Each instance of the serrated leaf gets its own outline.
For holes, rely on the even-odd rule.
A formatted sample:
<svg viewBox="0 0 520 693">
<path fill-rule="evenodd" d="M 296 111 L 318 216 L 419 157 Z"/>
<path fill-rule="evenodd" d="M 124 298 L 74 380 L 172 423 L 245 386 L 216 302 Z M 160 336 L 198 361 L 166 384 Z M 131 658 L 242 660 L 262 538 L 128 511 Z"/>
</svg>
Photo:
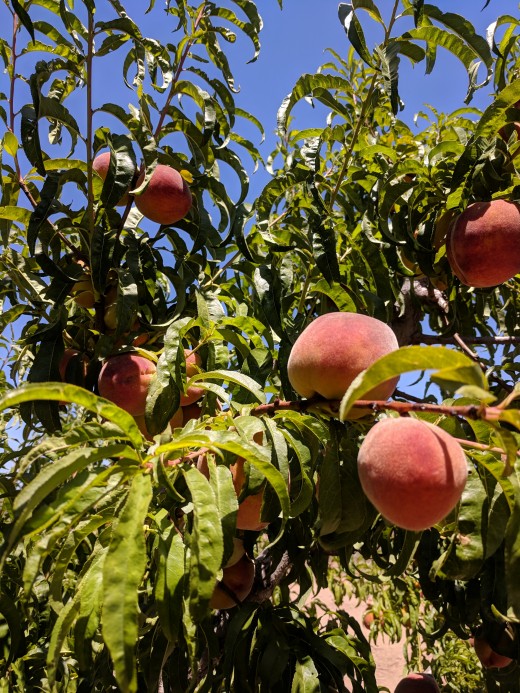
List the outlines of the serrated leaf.
<svg viewBox="0 0 520 693">
<path fill-rule="evenodd" d="M 187 576 L 185 561 L 186 550 L 181 536 L 173 525 L 167 535 L 159 538 L 158 551 L 158 569 L 154 592 L 160 621 L 162 629 L 169 642 L 173 643 L 177 642 L 181 630 L 184 589 Z"/>
<path fill-rule="evenodd" d="M 123 693 L 138 693 L 135 647 L 138 637 L 138 624 L 139 616 L 138 591 L 147 563 L 146 546 L 144 534 L 144 523 L 152 497 L 151 475 L 138 472 L 133 480 L 124 505 L 121 510 L 111 536 L 109 548 L 104 562 L 103 579 L 102 634 L 111 656 L 118 685 Z"/>
</svg>

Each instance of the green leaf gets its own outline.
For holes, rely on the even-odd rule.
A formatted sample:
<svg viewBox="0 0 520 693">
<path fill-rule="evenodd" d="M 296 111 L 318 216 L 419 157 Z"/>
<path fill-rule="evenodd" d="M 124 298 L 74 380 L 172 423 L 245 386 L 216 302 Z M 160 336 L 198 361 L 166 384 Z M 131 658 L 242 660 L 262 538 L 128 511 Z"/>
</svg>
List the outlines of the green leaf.
<svg viewBox="0 0 520 693">
<path fill-rule="evenodd" d="M 45 500 L 45 498 L 72 475 L 78 473 L 89 465 L 102 460 L 106 460 L 112 457 L 125 457 L 131 450 L 122 444 L 114 444 L 99 448 L 82 448 L 71 452 L 67 455 L 43 467 L 39 474 L 20 490 L 14 501 L 13 507 L 17 517 L 9 538 L 9 546 L 13 545 L 18 535 L 23 529 L 24 525 L 36 507 Z"/>
<path fill-rule="evenodd" d="M 508 122 L 515 122 L 518 118 L 518 109 L 513 108 L 515 103 L 520 100 L 520 82 L 515 80 L 501 91 L 496 97 L 492 104 L 486 108 L 477 125 L 474 135 L 475 138 L 482 137 L 488 138 L 494 137 L 502 125 Z"/>
<path fill-rule="evenodd" d="M 112 533 L 110 543 L 103 570 L 103 583 L 102 634 L 111 656 L 118 685 L 123 693 L 137 693 L 138 689 L 135 648 L 138 638 L 139 616 L 138 591 L 147 563 L 144 523 L 152 497 L 152 484 L 150 475 L 139 472 L 135 476 Z"/>
<path fill-rule="evenodd" d="M 291 688 L 291 693 L 319 693 L 322 689 L 317 669 L 313 660 L 309 655 L 296 661 L 295 670 Z"/>
<path fill-rule="evenodd" d="M 189 580 L 190 602 L 190 613 L 195 622 L 199 621 L 205 618 L 207 614 L 211 597 L 216 584 L 217 573 L 220 568 L 223 556 L 223 542 L 222 527 L 218 515 L 215 496 L 209 482 L 195 467 L 186 466 L 182 468 L 192 499 L 193 507 L 193 526 L 190 538 L 190 576 Z"/>
<path fill-rule="evenodd" d="M 374 387 L 401 374 L 418 370 L 430 370 L 435 369 L 432 379 L 440 383 L 444 387 L 452 389 L 465 384 L 473 384 L 487 391 L 488 385 L 485 377 L 479 365 L 462 353 L 443 347 L 433 347 L 410 346 L 401 348 L 377 360 L 373 365 L 357 376 L 348 389 L 342 400 L 339 414 L 342 421 L 346 419 L 353 403 Z"/>
<path fill-rule="evenodd" d="M 28 31 L 33 41 L 35 41 L 35 34 L 33 24 L 31 18 L 27 12 L 18 0 L 11 0 L 12 5 L 15 12 L 19 18 L 22 24 Z"/>
<path fill-rule="evenodd" d="M 363 61 L 368 65 L 372 65 L 373 61 L 367 47 L 362 27 L 355 12 L 355 6 L 359 3 L 351 3 L 353 4 L 340 3 L 338 10 L 339 19 L 344 28 L 349 40 Z"/>
<path fill-rule="evenodd" d="M 101 547 L 97 544 L 94 549 L 92 561 L 78 583 L 75 593 L 63 607 L 60 612 L 52 630 L 46 659 L 49 682 L 52 689 L 55 685 L 64 641 L 76 618 L 83 619 L 87 609 L 95 607 L 95 593 L 100 591 L 102 584 L 102 569 L 108 547 Z"/>
<path fill-rule="evenodd" d="M 45 175 L 45 169 L 40 141 L 38 123 L 38 117 L 34 106 L 29 104 L 22 107 L 21 112 L 21 141 L 24 152 L 32 166 L 34 166 L 38 173 L 43 176 Z"/>
<path fill-rule="evenodd" d="M 330 437 L 325 447 L 325 451 L 319 469 L 319 509 L 320 535 L 324 535 L 332 533 L 339 527 L 343 513 L 342 502 L 342 490 L 340 472 L 339 450 L 337 436 L 333 426 L 330 432 Z"/>
<path fill-rule="evenodd" d="M 520 481 L 518 477 L 518 471 L 516 470 L 509 478 L 513 486 L 515 502 L 506 528 L 505 539 L 505 550 L 506 578 L 508 602 L 517 618 L 520 618 L 520 583 L 518 579 L 520 572 Z"/>
<path fill-rule="evenodd" d="M 185 548 L 182 537 L 172 524 L 165 536 L 159 537 L 158 550 L 158 570 L 154 590 L 154 594 L 157 604 L 159 618 L 163 632 L 170 643 L 174 643 L 178 640 L 181 628 L 182 618 L 183 599 L 186 579 Z"/>
<path fill-rule="evenodd" d="M 132 444 L 139 450 L 142 444 L 142 436 L 132 416 L 109 401 L 97 396 L 81 387 L 62 383 L 30 383 L 8 392 L 0 400 L 0 411 L 27 402 L 46 399 L 56 401 L 73 402 L 91 411 L 100 417 L 107 419 L 118 425 Z"/>
<path fill-rule="evenodd" d="M 0 612 L 5 620 L 9 629 L 10 644 L 9 653 L 7 660 L 7 665 L 16 660 L 18 651 L 24 640 L 24 636 L 22 620 L 19 605 L 12 601 L 10 597 L 4 593 L 0 593 Z"/>
</svg>

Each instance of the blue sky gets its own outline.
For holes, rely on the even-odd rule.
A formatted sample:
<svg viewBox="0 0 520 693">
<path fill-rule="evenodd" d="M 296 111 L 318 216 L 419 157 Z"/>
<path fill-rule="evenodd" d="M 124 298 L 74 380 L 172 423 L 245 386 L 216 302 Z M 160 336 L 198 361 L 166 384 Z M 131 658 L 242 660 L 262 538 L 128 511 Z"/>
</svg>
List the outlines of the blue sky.
<svg viewBox="0 0 520 693">
<path fill-rule="evenodd" d="M 276 110 L 301 73 L 313 71 L 328 59 L 324 49 L 331 47 L 341 55 L 346 55 L 350 45 L 337 16 L 338 3 L 334 0 L 285 0 L 282 13 L 278 8 L 276 0 L 262 0 L 257 4 L 264 20 L 264 29 L 262 33 L 262 51 L 256 63 L 244 66 L 237 61 L 237 73 L 245 108 L 260 116 L 267 130 L 274 129 Z M 430 76 L 424 76 L 424 64 L 412 68 L 406 59 L 401 62 L 402 74 L 400 90 L 407 109 L 400 116 L 411 123 L 415 112 L 428 102 L 440 110 L 450 111 L 462 106 L 467 87 L 467 76 L 462 65 L 441 48 L 436 68 Z M 456 12 L 472 22 L 479 32 L 485 35 L 486 28 L 500 15 L 507 14 L 519 18 L 519 4 L 517 0 L 492 0 L 483 12 L 484 0 L 439 0 L 433 3 L 446 12 Z M 380 32 L 365 12 L 360 12 L 368 45 L 372 46 L 381 40 Z M 490 87 L 485 87 L 475 95 L 472 105 L 483 107 L 489 103 Z M 393 2 L 381 0 L 375 3 L 386 16 Z"/>
</svg>

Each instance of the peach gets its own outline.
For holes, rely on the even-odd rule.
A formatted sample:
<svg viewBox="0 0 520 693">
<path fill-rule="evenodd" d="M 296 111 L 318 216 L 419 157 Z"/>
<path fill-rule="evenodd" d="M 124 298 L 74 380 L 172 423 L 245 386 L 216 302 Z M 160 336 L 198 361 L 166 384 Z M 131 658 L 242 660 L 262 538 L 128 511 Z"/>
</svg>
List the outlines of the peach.
<svg viewBox="0 0 520 693">
<path fill-rule="evenodd" d="M 467 480 L 467 462 L 461 446 L 446 432 L 433 424 L 409 417 L 383 419 L 374 425 L 366 436 L 359 450 L 357 463 L 360 481 L 365 494 L 378 511 L 390 522 L 404 529 L 419 531 L 430 527 L 447 516 L 459 501 Z"/>
<path fill-rule="evenodd" d="M 224 568 L 228 568 L 236 564 L 242 557 L 245 553 L 245 549 L 244 544 L 242 539 L 235 537 L 233 538 L 234 548 L 232 554 L 228 560 Z"/>
<path fill-rule="evenodd" d="M 516 135 L 516 140 L 520 139 L 520 122 L 510 122 L 505 125 L 499 129 L 498 133 L 507 144 L 512 134 L 515 133 Z"/>
<path fill-rule="evenodd" d="M 164 164 L 158 164 L 155 169 L 145 190 L 135 197 L 135 203 L 139 211 L 146 217 L 154 222 L 165 225 L 173 224 L 186 216 L 192 205 L 192 198 L 190 190 L 185 180 L 178 171 Z M 136 187 L 140 186 L 144 179 L 145 171 L 143 170 L 138 179 Z"/>
<path fill-rule="evenodd" d="M 142 434 L 148 439 L 146 440 L 152 440 L 153 436 L 149 432 L 147 428 L 144 414 L 142 415 L 134 416 L 137 425 Z M 182 411 L 180 406 L 169 422 L 172 429 L 182 427 Z"/>
<path fill-rule="evenodd" d="M 94 291 L 92 280 L 90 274 L 86 274 L 72 286 L 71 294 L 75 302 L 79 305 L 85 308 L 90 309 L 94 307 L 95 300 Z"/>
<path fill-rule="evenodd" d="M 503 668 L 509 665 L 514 660 L 504 655 L 502 655 L 494 651 L 491 646 L 485 638 L 481 636 L 476 636 L 470 639 L 470 642 L 473 646 L 476 654 L 484 668 Z"/>
<path fill-rule="evenodd" d="M 186 375 L 187 379 L 200 372 L 200 367 L 202 363 L 201 358 L 198 353 L 190 350 L 184 350 L 184 353 L 186 361 Z M 192 404 L 201 398 L 204 394 L 204 389 L 196 386 L 189 386 L 185 394 L 181 394 L 180 401 L 180 405 L 184 407 Z"/>
<path fill-rule="evenodd" d="M 183 415 L 183 425 L 185 425 L 188 421 L 192 420 L 196 420 L 200 418 L 202 412 L 202 408 L 200 407 L 198 401 L 193 403 L 182 407 Z"/>
<path fill-rule="evenodd" d="M 66 348 L 61 359 L 58 367 L 61 381 L 66 382 L 77 383 L 77 378 L 72 376 L 78 375 L 80 380 L 84 381 L 87 371 L 89 360 L 87 356 L 76 349 Z M 67 372 L 71 377 L 72 378 L 67 378 Z"/>
<path fill-rule="evenodd" d="M 104 152 L 94 158 L 92 166 L 94 171 L 101 177 L 103 181 L 105 180 L 109 169 L 111 152 Z M 128 192 L 122 197 L 117 204 L 117 206 L 126 206 L 130 199 Z"/>
<path fill-rule="evenodd" d="M 398 345 L 395 334 L 388 325 L 374 318 L 360 314 L 345 312 L 334 312 L 320 316 L 310 323 L 300 335 L 292 348 L 288 362 L 288 377 L 293 388 L 303 397 L 309 398 L 319 395 L 329 400 L 340 400 L 354 379 L 379 358 L 397 349 Z M 393 392 L 397 383 L 396 377 L 380 385 L 364 395 L 365 399 L 387 399 Z M 358 410 L 352 413 L 353 418 L 364 413 Z"/>
<path fill-rule="evenodd" d="M 134 416 L 140 416 L 144 414 L 147 395 L 150 383 L 156 372 L 156 365 L 148 359 L 135 353 L 127 352 L 110 357 L 105 362 L 100 372 L 98 380 L 98 389 L 101 396 L 108 399 Z"/>
<path fill-rule="evenodd" d="M 440 693 L 440 690 L 435 680 L 431 674 L 421 673 L 411 673 L 401 680 L 395 689 L 394 693 Z"/>
<path fill-rule="evenodd" d="M 453 272 L 463 284 L 478 288 L 492 287 L 507 281 L 520 272 L 520 204 L 498 199 L 490 202 L 477 202 L 470 205 L 453 221 L 448 232 L 446 248 L 448 260 Z"/>
<path fill-rule="evenodd" d="M 233 607 L 243 601 L 250 593 L 253 585 L 255 569 L 254 563 L 245 553 L 238 561 L 231 566 L 223 569 L 222 579 L 217 583 L 210 601 L 210 607 L 214 609 L 228 609 Z"/>
<path fill-rule="evenodd" d="M 237 529 L 246 530 L 259 531 L 267 527 L 268 523 L 261 521 L 261 510 L 264 493 L 263 488 L 260 492 L 246 496 L 239 504 L 236 525 Z M 245 476 L 244 467 L 245 462 L 243 458 L 237 458 L 235 464 L 231 465 L 230 470 L 232 474 L 235 491 L 239 498 L 243 487 L 246 480 Z"/>
</svg>

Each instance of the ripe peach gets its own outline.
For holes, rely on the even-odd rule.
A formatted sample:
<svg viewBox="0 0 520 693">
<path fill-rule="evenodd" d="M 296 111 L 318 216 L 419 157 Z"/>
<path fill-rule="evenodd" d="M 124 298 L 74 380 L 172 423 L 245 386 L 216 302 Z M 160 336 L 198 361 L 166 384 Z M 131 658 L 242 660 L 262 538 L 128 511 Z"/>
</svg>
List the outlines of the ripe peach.
<svg viewBox="0 0 520 693">
<path fill-rule="evenodd" d="M 380 513 L 390 522 L 402 528 L 417 531 L 429 528 L 444 518 L 456 505 L 462 494 L 467 476 L 467 462 L 461 446 L 446 432 L 430 423 L 409 417 L 384 419 L 374 425 L 365 438 L 359 450 L 357 461 L 360 481 L 366 496 Z"/>
<path fill-rule="evenodd" d="M 440 693 L 440 690 L 435 680 L 431 674 L 421 673 L 411 673 L 401 680 L 395 689 L 394 693 Z"/>
<path fill-rule="evenodd" d="M 202 363 L 201 358 L 198 353 L 185 349 L 184 353 L 186 361 L 186 373 L 187 379 L 200 372 L 200 367 Z M 204 395 L 204 389 L 196 386 L 189 386 L 185 394 L 181 394 L 180 401 L 180 405 L 184 407 L 194 403 Z"/>
<path fill-rule="evenodd" d="M 229 567 L 223 569 L 222 579 L 217 583 L 210 601 L 210 607 L 214 609 L 228 609 L 243 601 L 250 593 L 253 585 L 254 577 L 254 563 L 245 553 L 236 563 Z M 236 599 L 234 599 L 225 588 L 235 595 Z"/>
<path fill-rule="evenodd" d="M 453 272 L 464 285 L 480 288 L 492 287 L 507 281 L 520 272 L 520 204 L 503 200 L 494 200 L 490 202 L 477 202 L 470 205 L 452 223 L 448 232 L 446 249 L 449 263 Z"/>
<path fill-rule="evenodd" d="M 134 353 L 127 352 L 110 357 L 105 362 L 100 372 L 98 380 L 98 387 L 100 395 L 116 404 L 134 416 L 144 415 L 145 410 L 146 398 L 150 383 L 156 371 L 155 363 L 146 358 Z"/>
<path fill-rule="evenodd" d="M 249 495 L 239 503 L 236 525 L 237 529 L 246 530 L 259 531 L 267 527 L 268 523 L 261 521 L 261 509 L 263 500 L 264 490 L 263 489 L 258 493 Z M 235 491 L 238 498 L 245 482 L 244 462 L 244 458 L 237 458 L 235 464 L 231 465 L 230 470 L 232 474 Z"/>
<path fill-rule="evenodd" d="M 288 376 L 292 386 L 302 396 L 308 398 L 318 395 L 330 400 L 341 399 L 356 376 L 366 369 L 379 358 L 397 349 L 398 345 L 396 336 L 389 326 L 374 318 L 360 314 L 345 312 L 334 312 L 320 316 L 310 323 L 297 339 L 290 353 L 288 364 Z M 397 378 L 392 378 L 364 395 L 366 399 L 386 399 L 392 394 L 397 383 Z M 366 412 L 352 411 L 352 419 Z"/>
<path fill-rule="evenodd" d="M 193 402 L 195 403 L 182 407 L 183 415 L 183 425 L 185 425 L 188 421 L 192 420 L 196 420 L 200 418 L 202 410 L 198 402 Z"/>
<path fill-rule="evenodd" d="M 244 544 L 242 539 L 235 537 L 233 539 L 234 545 L 234 549 L 232 554 L 228 560 L 224 568 L 228 568 L 236 564 L 242 557 L 245 553 L 245 549 Z"/>
<path fill-rule="evenodd" d="M 481 636 L 476 636 L 470 639 L 470 642 L 473 646 L 476 654 L 484 668 L 503 668 L 509 665 L 514 660 L 504 655 L 502 655 L 494 651 L 491 646 L 485 638 Z"/>
<path fill-rule="evenodd" d="M 109 169 L 110 161 L 110 152 L 104 152 L 94 158 L 92 166 L 93 170 L 101 177 L 103 181 L 105 180 Z M 119 201 L 116 206 L 126 206 L 128 203 L 130 198 L 127 192 Z"/>
<path fill-rule="evenodd" d="M 135 203 L 140 212 L 153 222 L 166 225 L 175 223 L 186 216 L 192 205 L 192 198 L 190 190 L 185 180 L 178 171 L 164 164 L 158 164 L 155 169 L 147 186 L 143 193 L 135 197 Z M 145 171 L 143 170 L 138 179 L 136 187 L 140 186 L 144 179 Z"/>
</svg>

